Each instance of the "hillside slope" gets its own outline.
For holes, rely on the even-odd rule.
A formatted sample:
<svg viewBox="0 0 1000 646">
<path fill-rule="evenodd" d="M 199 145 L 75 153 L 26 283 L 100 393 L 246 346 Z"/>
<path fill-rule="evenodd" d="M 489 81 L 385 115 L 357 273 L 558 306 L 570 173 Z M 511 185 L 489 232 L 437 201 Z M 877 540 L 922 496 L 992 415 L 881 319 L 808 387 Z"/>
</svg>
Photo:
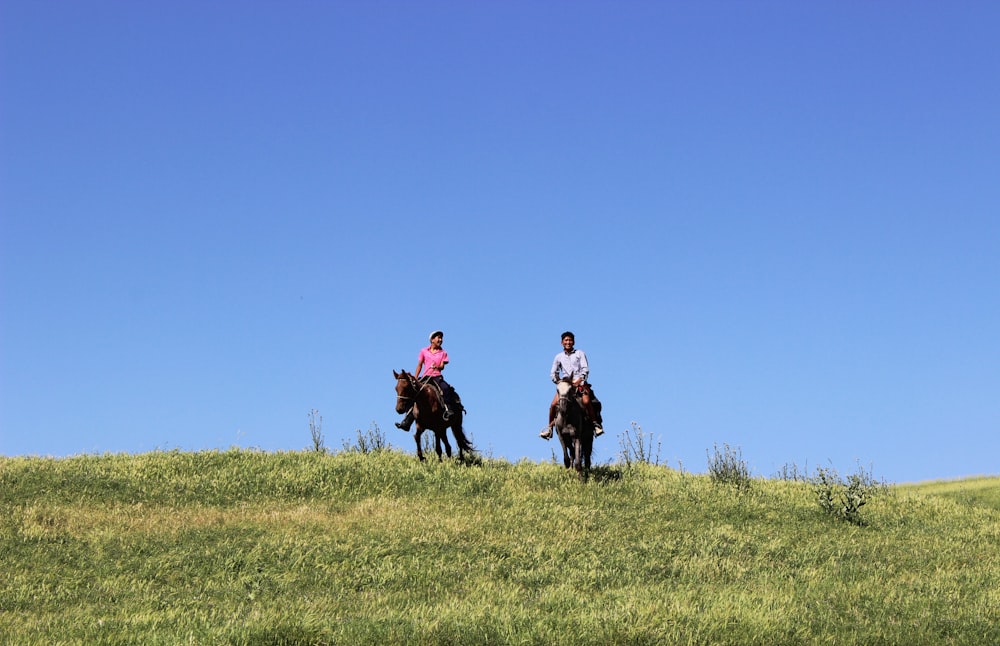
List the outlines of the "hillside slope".
<svg viewBox="0 0 1000 646">
<path fill-rule="evenodd" d="M 219 452 L 84 456 L 65 459 L 0 458 L 0 638 L 6 643 L 197 644 L 490 643 L 655 644 L 670 643 L 771 644 L 819 643 L 1000 644 L 1000 513 L 995 506 L 927 488 L 890 488 L 863 507 L 863 527 L 823 514 L 808 483 L 756 479 L 746 488 L 715 484 L 708 478 L 644 464 L 598 468 L 586 483 L 556 465 L 487 460 L 474 465 L 419 463 L 410 453 L 276 453 L 235 450 Z M 986 481 L 981 488 L 992 501 L 1000 482 Z"/>
<path fill-rule="evenodd" d="M 900 490 L 922 494 L 937 495 L 952 499 L 962 503 L 1000 511 L 1000 478 L 994 477 L 975 477 L 956 480 L 938 481 L 901 486 Z"/>
</svg>

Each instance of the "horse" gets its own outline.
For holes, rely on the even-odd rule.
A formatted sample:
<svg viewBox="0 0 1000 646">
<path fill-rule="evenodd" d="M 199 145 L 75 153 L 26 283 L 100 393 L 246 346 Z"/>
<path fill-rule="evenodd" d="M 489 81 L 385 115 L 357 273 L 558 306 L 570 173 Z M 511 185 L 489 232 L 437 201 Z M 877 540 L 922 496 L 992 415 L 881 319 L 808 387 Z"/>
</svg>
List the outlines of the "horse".
<svg viewBox="0 0 1000 646">
<path fill-rule="evenodd" d="M 576 394 L 571 377 L 567 377 L 557 382 L 558 399 L 554 424 L 563 448 L 565 468 L 575 468 L 581 477 L 590 470 L 594 436 L 593 423 L 586 417 L 584 409 Z"/>
<path fill-rule="evenodd" d="M 450 426 L 455 438 L 461 460 L 465 452 L 475 451 L 474 447 L 463 431 L 462 424 L 464 410 L 459 402 L 448 420 L 443 419 L 444 410 L 438 390 L 433 384 L 426 382 L 421 383 L 415 376 L 403 370 L 398 373 L 394 370 L 397 398 L 395 410 L 400 414 L 405 414 L 412 406 L 416 425 L 415 438 L 418 458 L 422 461 L 426 460 L 421 445 L 421 437 L 424 430 L 429 429 L 435 433 L 435 449 L 440 462 L 442 458 L 442 442 L 448 458 L 452 458 L 452 449 L 447 436 L 447 430 Z"/>
</svg>

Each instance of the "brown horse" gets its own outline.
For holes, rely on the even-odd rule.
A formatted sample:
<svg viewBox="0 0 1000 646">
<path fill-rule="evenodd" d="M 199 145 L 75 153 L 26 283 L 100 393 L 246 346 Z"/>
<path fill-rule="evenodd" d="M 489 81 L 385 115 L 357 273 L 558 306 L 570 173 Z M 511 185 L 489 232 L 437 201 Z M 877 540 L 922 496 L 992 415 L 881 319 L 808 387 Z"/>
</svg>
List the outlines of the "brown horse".
<svg viewBox="0 0 1000 646">
<path fill-rule="evenodd" d="M 458 446 L 460 460 L 466 451 L 471 452 L 475 449 L 464 433 L 462 426 L 464 410 L 459 403 L 448 420 L 444 420 L 444 409 L 436 386 L 430 383 L 422 382 L 405 370 L 398 373 L 394 369 L 393 374 L 397 381 L 396 386 L 397 399 L 395 411 L 404 415 L 412 406 L 416 425 L 415 437 L 418 459 L 425 460 L 421 445 L 421 437 L 424 430 L 429 429 L 435 433 L 435 449 L 440 461 L 442 457 L 442 442 L 448 457 L 452 458 L 452 449 L 447 436 L 447 428 L 451 428 Z"/>
<path fill-rule="evenodd" d="M 570 376 L 557 382 L 558 399 L 554 424 L 563 448 L 565 468 L 575 468 L 581 476 L 590 471 L 594 434 L 593 422 L 586 417 L 583 405 L 578 399 Z"/>
</svg>

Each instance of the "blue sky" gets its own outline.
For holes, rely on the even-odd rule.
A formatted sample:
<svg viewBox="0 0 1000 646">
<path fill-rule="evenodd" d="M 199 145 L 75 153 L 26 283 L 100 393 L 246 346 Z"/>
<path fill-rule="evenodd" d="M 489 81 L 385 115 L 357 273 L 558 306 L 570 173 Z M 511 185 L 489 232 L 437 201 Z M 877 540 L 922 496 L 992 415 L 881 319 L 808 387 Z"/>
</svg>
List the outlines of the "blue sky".
<svg viewBox="0 0 1000 646">
<path fill-rule="evenodd" d="M 6 0 L 0 17 L 0 455 L 36 455 L 217 449 L 301 450 L 311 445 L 307 413 L 317 408 L 331 449 L 376 424 L 395 446 L 413 452 L 412 438 L 395 429 L 393 369 L 412 369 L 431 329 L 441 328 L 452 360 L 445 374 L 467 403 L 467 428 L 479 448 L 492 457 L 549 461 L 558 445 L 537 439 L 552 391 L 547 372 L 566 328 L 589 357 L 608 432 L 594 450 L 598 463 L 618 459 L 621 435 L 635 422 L 659 442 L 661 462 L 702 473 L 714 445 L 738 446 L 755 475 L 772 475 L 785 465 L 871 468 L 876 477 L 896 482 L 1000 473 L 1000 253 L 1000 48 L 1000 7 L 990 2 L 395 2 L 34 2 Z"/>
</svg>

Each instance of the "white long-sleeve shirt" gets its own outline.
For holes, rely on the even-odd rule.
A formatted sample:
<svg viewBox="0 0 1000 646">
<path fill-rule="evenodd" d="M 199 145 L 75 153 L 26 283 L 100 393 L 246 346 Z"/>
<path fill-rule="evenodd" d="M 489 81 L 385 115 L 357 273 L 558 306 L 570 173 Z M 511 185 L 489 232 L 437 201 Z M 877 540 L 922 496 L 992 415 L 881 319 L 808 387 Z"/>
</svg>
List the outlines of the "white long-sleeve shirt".
<svg viewBox="0 0 1000 646">
<path fill-rule="evenodd" d="M 583 350 L 575 349 L 570 352 L 562 351 L 555 356 L 550 373 L 550 376 L 553 382 L 558 382 L 561 377 L 568 376 L 574 379 L 580 379 L 587 381 L 589 370 L 588 360 Z"/>
</svg>

